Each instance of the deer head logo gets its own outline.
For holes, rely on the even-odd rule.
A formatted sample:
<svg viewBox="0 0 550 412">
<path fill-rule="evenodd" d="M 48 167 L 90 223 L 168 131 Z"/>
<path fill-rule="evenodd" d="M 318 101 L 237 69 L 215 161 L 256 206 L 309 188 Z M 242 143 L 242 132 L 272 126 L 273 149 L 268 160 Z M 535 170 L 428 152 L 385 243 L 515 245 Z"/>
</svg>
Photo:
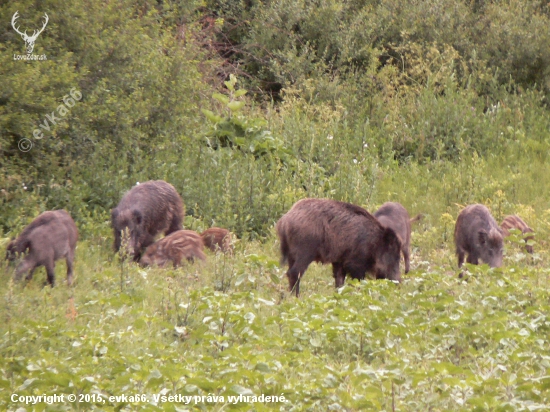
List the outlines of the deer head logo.
<svg viewBox="0 0 550 412">
<path fill-rule="evenodd" d="M 19 16 L 17 10 L 12 18 L 11 22 L 14 29 L 18 34 L 22 37 L 26 44 L 27 54 L 31 54 L 34 48 L 35 42 L 40 33 L 44 30 L 49 20 L 48 16 L 45 12 L 44 16 L 44 20 L 43 27 L 39 30 L 34 30 L 33 36 L 28 36 L 26 32 L 21 32 L 17 26 L 16 28 L 16 21 Z"/>
</svg>

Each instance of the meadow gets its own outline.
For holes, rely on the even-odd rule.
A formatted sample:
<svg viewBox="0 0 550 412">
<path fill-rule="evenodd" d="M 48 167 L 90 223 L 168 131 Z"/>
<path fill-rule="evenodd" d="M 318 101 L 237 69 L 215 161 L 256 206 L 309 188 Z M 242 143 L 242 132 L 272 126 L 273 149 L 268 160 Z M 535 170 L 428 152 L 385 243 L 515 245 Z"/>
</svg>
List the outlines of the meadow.
<svg viewBox="0 0 550 412">
<path fill-rule="evenodd" d="M 453 215 L 428 213 L 417 205 L 415 211 L 425 211 L 424 219 L 413 226 L 411 271 L 400 284 L 377 280 L 349 281 L 336 291 L 330 267 L 312 264 L 304 276 L 300 299 L 289 294 L 284 268 L 279 267 L 278 241 L 273 230 L 261 241 L 238 240 L 234 256 L 208 253 L 207 261 L 176 269 L 146 268 L 123 261 L 111 251 L 110 221 L 98 222 L 96 234 L 78 242 L 74 286 L 65 285 L 65 262 L 57 263 L 57 287 L 45 287 L 45 269 L 38 270 L 31 282 L 12 282 L 13 267 L 5 265 L 2 286 L 1 367 L 2 409 L 9 410 L 186 410 L 404 410 L 546 410 L 549 402 L 548 352 L 549 262 L 545 238 L 550 228 L 550 213 L 523 207 L 537 233 L 534 255 L 525 254 L 521 236 L 516 234 L 507 239 L 504 267 L 468 266 L 465 278 L 459 280 L 452 240 Z M 10 400 L 12 393 L 21 396 L 61 394 L 81 396 L 82 402 L 27 405 Z M 186 227 L 197 230 L 205 229 L 203 222 L 187 216 Z M 285 402 L 253 402 L 262 395 L 284 397 Z M 504 211 L 511 207 L 501 198 Z"/>
</svg>

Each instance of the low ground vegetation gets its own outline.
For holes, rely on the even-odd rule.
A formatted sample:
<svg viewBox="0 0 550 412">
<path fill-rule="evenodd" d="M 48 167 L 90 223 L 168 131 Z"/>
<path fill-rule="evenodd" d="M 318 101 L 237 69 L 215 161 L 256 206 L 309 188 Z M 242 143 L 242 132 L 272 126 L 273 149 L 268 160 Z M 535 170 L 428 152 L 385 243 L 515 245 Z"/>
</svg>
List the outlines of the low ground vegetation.
<svg viewBox="0 0 550 412">
<path fill-rule="evenodd" d="M 312 264 L 304 278 L 299 300 L 289 293 L 285 270 L 279 267 L 278 243 L 274 231 L 262 242 L 240 241 L 233 256 L 208 252 L 207 261 L 175 269 L 143 268 L 134 263 L 124 263 L 112 254 L 110 232 L 78 243 L 74 286 L 44 287 L 45 273 L 41 269 L 30 283 L 12 283 L 13 268 L 5 267 L 2 285 L 1 383 L 6 392 L 24 395 L 59 393 L 72 394 L 91 393 L 101 396 L 103 401 L 64 405 L 69 409 L 104 410 L 313 410 L 543 410 L 549 402 L 546 339 L 550 323 L 547 318 L 550 280 L 545 240 L 536 243 L 533 256 L 524 253 L 520 234 L 508 238 L 504 267 L 468 266 L 464 279 L 459 279 L 451 238 L 446 240 L 445 225 L 454 223 L 448 215 L 437 217 L 437 227 L 422 221 L 413 226 L 411 271 L 399 286 L 389 281 L 349 281 L 336 291 L 330 267 Z M 193 405 L 147 402 L 108 402 L 109 396 L 139 392 L 152 400 L 154 395 L 225 396 L 226 402 L 199 402 Z M 229 395 L 284 395 L 287 403 L 227 403 Z M 533 226 L 539 228 L 536 239 L 544 237 L 550 229 L 550 215 L 532 215 Z M 4 395 L 1 400 L 4 409 L 15 410 L 17 406 Z M 57 265 L 58 278 L 63 280 L 64 264 Z"/>
</svg>

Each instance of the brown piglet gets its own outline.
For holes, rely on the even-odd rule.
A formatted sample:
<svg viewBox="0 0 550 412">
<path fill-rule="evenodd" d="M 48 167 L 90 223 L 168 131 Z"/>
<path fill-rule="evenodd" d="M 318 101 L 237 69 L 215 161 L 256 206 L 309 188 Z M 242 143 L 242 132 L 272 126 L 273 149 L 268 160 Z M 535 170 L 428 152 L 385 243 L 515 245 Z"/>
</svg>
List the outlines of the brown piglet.
<svg viewBox="0 0 550 412">
<path fill-rule="evenodd" d="M 65 258 L 67 266 L 67 282 L 70 286 L 73 281 L 73 268 L 76 244 L 78 237 L 78 230 L 72 218 L 66 210 L 56 210 L 43 212 L 29 224 L 16 239 L 12 239 L 7 248 L 6 259 L 13 261 L 17 255 L 27 254 L 17 268 L 15 277 L 16 281 L 25 273 L 29 272 L 25 279 L 30 280 L 36 268 L 40 266 L 45 266 L 47 274 L 47 280 L 52 288 L 55 284 L 55 261 Z"/>
<path fill-rule="evenodd" d="M 502 230 L 505 237 L 510 235 L 509 229 L 517 229 L 521 231 L 524 235 L 528 233 L 532 233 L 533 231 L 519 216 L 515 215 L 506 216 L 500 226 Z M 525 244 L 526 252 L 533 254 L 533 246 Z M 525 236 L 524 239 L 526 242 L 534 239 L 534 236 Z"/>
<path fill-rule="evenodd" d="M 178 230 L 148 246 L 140 260 L 140 264 L 144 266 L 150 266 L 155 265 L 161 267 L 165 266 L 167 262 L 172 262 L 175 267 L 180 266 L 183 259 L 192 262 L 197 258 L 204 261 L 206 257 L 203 252 L 204 246 L 202 238 L 197 232 L 189 230 Z"/>
<path fill-rule="evenodd" d="M 217 227 L 213 227 L 208 229 L 201 233 L 202 238 L 205 246 L 214 252 L 220 251 L 224 253 L 232 253 L 233 250 L 232 237 L 231 233 L 226 229 L 221 228 Z"/>
</svg>

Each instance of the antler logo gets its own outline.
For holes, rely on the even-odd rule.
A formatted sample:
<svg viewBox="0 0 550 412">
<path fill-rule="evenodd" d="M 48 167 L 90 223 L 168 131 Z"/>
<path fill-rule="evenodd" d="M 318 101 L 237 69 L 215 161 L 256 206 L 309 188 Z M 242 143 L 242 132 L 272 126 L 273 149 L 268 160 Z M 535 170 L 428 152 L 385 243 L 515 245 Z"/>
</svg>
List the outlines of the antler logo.
<svg viewBox="0 0 550 412">
<path fill-rule="evenodd" d="M 39 30 L 34 30 L 33 36 L 28 36 L 26 32 L 21 32 L 17 26 L 16 28 L 16 21 L 19 16 L 17 10 L 12 18 L 11 22 L 14 29 L 17 33 L 21 35 L 26 44 L 27 53 L 30 54 L 32 53 L 35 45 L 35 42 L 40 33 L 44 30 L 49 20 L 48 16 L 45 12 L 44 16 L 44 20 L 43 27 Z"/>
</svg>

